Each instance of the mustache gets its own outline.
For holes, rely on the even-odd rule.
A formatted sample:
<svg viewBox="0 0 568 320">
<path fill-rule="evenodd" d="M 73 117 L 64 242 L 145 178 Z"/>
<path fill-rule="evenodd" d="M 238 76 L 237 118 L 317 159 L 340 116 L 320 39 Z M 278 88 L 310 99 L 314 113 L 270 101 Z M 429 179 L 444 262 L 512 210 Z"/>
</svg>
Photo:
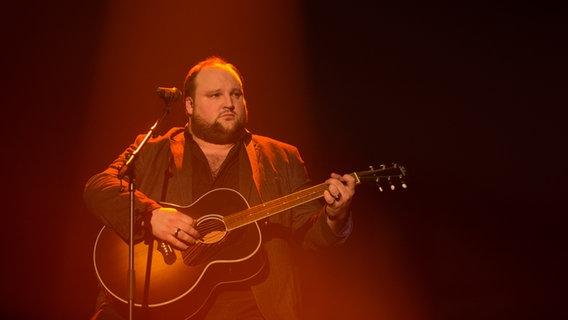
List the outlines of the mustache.
<svg viewBox="0 0 568 320">
<path fill-rule="evenodd" d="M 217 118 L 215 119 L 217 120 L 221 119 L 223 116 L 227 115 L 231 115 L 235 117 L 236 119 L 240 118 L 240 114 L 232 110 L 227 110 L 229 111 L 224 111 L 218 114 Z"/>
</svg>

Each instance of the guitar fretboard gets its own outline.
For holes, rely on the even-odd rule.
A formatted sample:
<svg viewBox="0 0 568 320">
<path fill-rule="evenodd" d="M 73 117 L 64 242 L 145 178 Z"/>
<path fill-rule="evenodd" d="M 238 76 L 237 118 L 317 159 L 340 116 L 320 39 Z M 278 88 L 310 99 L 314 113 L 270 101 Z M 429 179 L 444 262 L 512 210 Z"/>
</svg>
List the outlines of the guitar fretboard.
<svg viewBox="0 0 568 320">
<path fill-rule="evenodd" d="M 228 231 L 232 230 L 273 215 L 280 212 L 290 209 L 305 203 L 323 196 L 323 192 L 327 190 L 328 184 L 322 183 L 274 200 L 228 215 L 223 218 Z"/>
<path fill-rule="evenodd" d="M 322 197 L 324 192 L 328 187 L 328 183 L 322 183 L 317 185 L 301 190 L 280 198 L 275 199 L 259 205 L 225 216 L 224 219 L 227 231 L 233 230 L 271 216 L 275 214 L 295 207 L 318 198 Z M 402 178 L 405 174 L 405 168 L 394 164 L 393 166 L 388 168 L 383 166 L 380 170 L 373 169 L 365 171 L 355 172 L 350 174 L 355 179 L 356 185 L 364 181 L 373 181 L 379 184 L 380 179 L 390 179 L 394 177 Z"/>
</svg>

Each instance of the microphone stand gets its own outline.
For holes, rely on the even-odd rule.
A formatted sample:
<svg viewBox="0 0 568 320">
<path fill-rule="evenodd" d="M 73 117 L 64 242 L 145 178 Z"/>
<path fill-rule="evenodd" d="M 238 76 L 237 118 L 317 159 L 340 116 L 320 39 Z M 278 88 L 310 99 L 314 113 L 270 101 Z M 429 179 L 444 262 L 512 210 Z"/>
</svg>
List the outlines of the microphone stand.
<svg viewBox="0 0 568 320">
<path fill-rule="evenodd" d="M 165 98 L 165 106 L 161 115 L 157 121 L 152 126 L 142 141 L 137 148 L 128 158 L 124 165 L 119 170 L 117 177 L 122 180 L 124 176 L 129 176 L 129 185 L 128 189 L 130 196 L 130 216 L 129 251 L 128 287 L 128 298 L 129 320 L 133 319 L 134 296 L 135 288 L 134 289 L 135 281 L 134 258 L 134 243 L 133 239 L 134 229 L 134 216 L 135 194 L 135 176 L 134 165 L 138 154 L 152 135 L 156 128 L 170 111 L 169 105 L 171 100 Z"/>
</svg>

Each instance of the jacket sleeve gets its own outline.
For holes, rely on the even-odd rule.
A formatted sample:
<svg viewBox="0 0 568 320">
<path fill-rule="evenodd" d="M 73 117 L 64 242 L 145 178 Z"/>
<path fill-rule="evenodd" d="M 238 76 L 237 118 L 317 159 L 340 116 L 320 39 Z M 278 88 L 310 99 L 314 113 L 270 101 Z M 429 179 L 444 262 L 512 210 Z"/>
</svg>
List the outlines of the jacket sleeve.
<svg viewBox="0 0 568 320">
<path fill-rule="evenodd" d="M 140 135 L 133 144 L 132 144 L 121 154 L 103 171 L 91 177 L 87 182 L 85 186 L 83 195 L 86 206 L 90 213 L 91 213 L 106 226 L 111 228 L 122 238 L 126 241 L 129 239 L 130 225 L 130 204 L 129 179 L 126 175 L 122 181 L 118 177 L 118 172 L 127 160 L 129 155 L 135 150 L 144 137 Z M 134 200 L 134 222 L 135 228 L 134 241 L 142 239 L 144 235 L 145 229 L 141 227 L 143 219 L 153 210 L 160 207 L 158 203 L 150 198 L 140 191 L 136 189 Z M 141 159 L 139 158 L 136 163 L 137 167 Z"/>
<path fill-rule="evenodd" d="M 351 229 L 347 229 L 345 233 L 338 235 L 333 232 L 327 223 L 327 218 L 325 212 L 325 202 L 320 198 L 297 207 L 291 210 L 292 214 L 292 227 L 303 248 L 307 250 L 316 250 L 336 245 L 345 242 L 350 233 Z M 287 181 L 290 188 L 290 193 L 304 189 L 313 185 L 313 183 L 310 179 L 304 162 L 297 148 L 292 147 L 289 152 L 286 163 L 283 169 L 285 173 L 280 173 L 288 177 Z"/>
</svg>

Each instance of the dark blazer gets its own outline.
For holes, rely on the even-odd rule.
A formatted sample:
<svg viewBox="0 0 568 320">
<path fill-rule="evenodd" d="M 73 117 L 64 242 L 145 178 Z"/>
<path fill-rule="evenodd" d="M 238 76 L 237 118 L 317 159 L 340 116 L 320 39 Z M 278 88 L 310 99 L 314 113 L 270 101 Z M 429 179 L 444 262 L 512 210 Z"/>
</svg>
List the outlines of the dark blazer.
<svg viewBox="0 0 568 320">
<path fill-rule="evenodd" d="M 296 266 L 294 259 L 294 246 L 297 244 L 307 250 L 313 250 L 343 242 L 345 237 L 335 235 L 327 225 L 322 202 L 315 200 L 298 207 L 272 216 L 262 224 L 263 244 L 268 263 L 268 274 L 258 283 L 254 284 L 252 288 L 259 307 L 266 319 L 296 319 L 301 305 Z M 150 139 L 138 155 L 135 168 L 137 190 L 135 200 L 135 240 L 141 240 L 147 231 L 140 226 L 143 219 L 154 209 L 160 207 L 159 201 L 163 201 L 184 206 L 192 203 L 192 189 L 190 176 L 191 158 L 184 153 L 188 128 L 172 128 L 166 135 Z M 246 199 L 251 206 L 290 194 L 311 185 L 304 163 L 296 147 L 270 138 L 248 133 L 243 141 L 247 153 L 241 153 L 239 172 L 239 191 Z M 85 187 L 84 198 L 88 209 L 103 223 L 114 230 L 126 241 L 129 237 L 129 208 L 130 200 L 126 181 L 118 181 L 117 176 L 118 171 L 129 155 L 143 139 L 142 135 L 105 170 L 89 179 Z"/>
</svg>

